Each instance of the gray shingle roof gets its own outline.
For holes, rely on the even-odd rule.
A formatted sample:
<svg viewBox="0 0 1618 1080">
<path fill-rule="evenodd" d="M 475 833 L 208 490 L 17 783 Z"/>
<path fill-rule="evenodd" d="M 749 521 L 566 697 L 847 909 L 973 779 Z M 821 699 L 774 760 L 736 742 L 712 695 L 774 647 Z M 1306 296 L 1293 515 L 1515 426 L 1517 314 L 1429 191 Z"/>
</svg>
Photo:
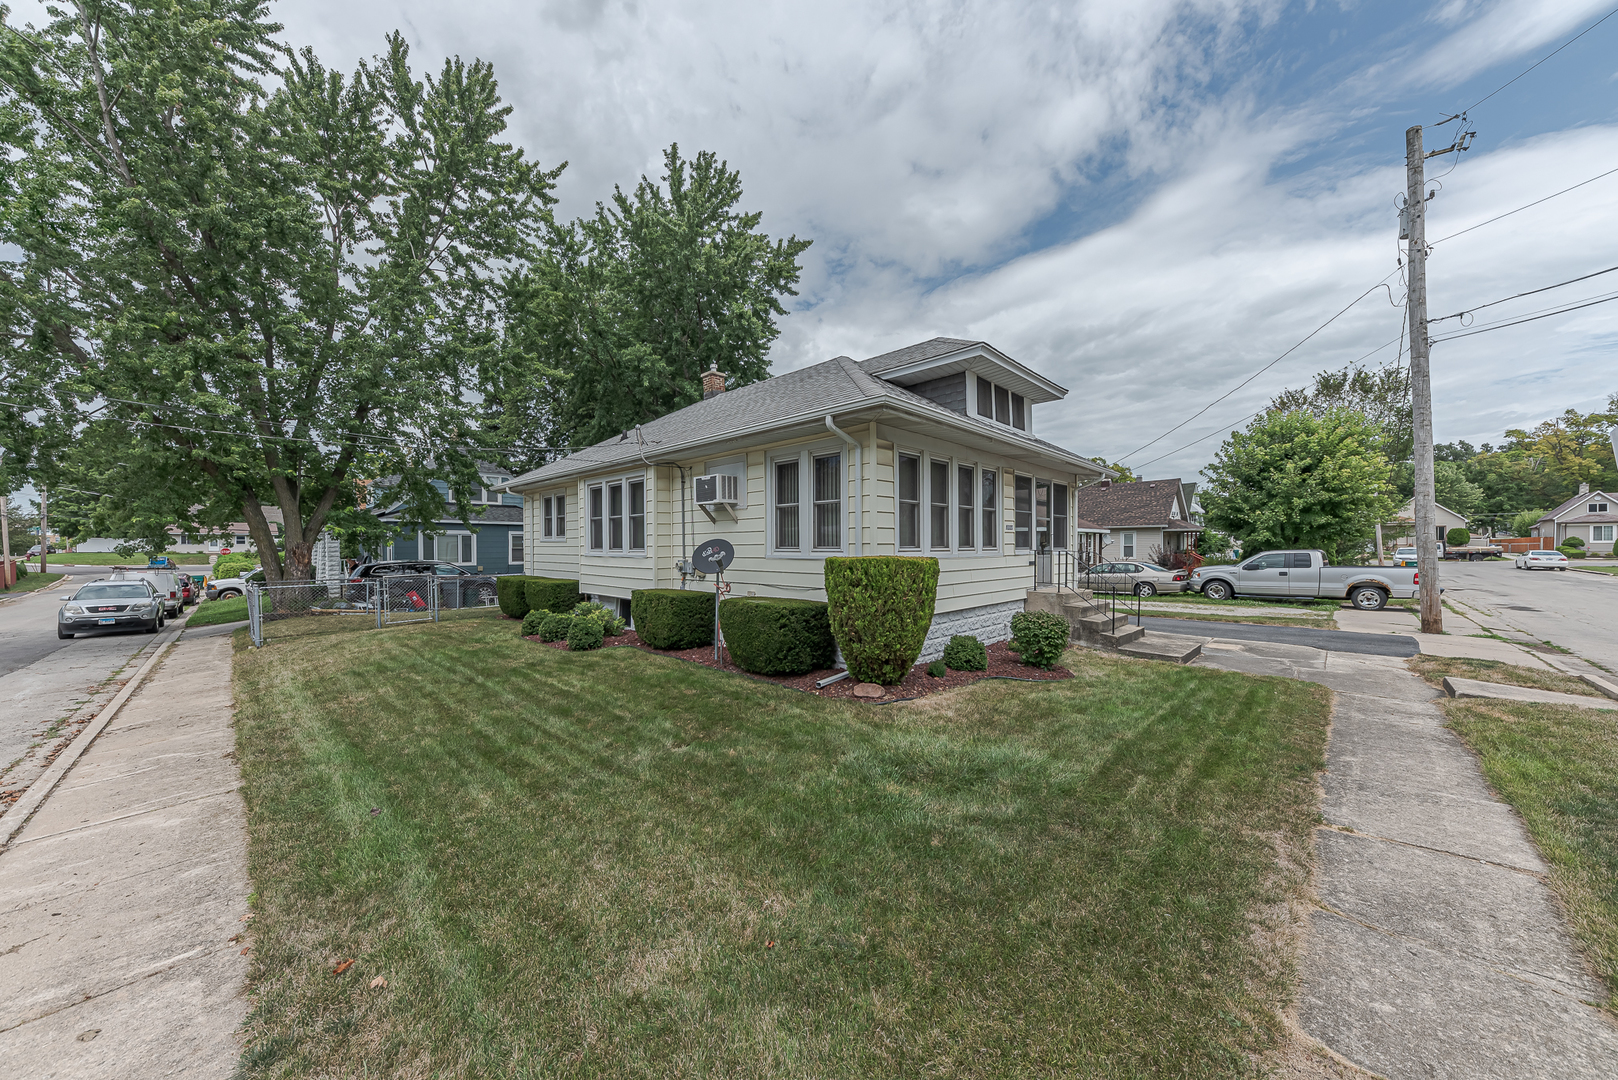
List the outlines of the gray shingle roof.
<svg viewBox="0 0 1618 1080">
<path fill-rule="evenodd" d="M 1591 491 L 1581 495 L 1575 495 L 1547 513 L 1539 519 L 1540 523 L 1549 519 L 1555 519 L 1571 510 L 1574 506 L 1591 500 L 1598 501 L 1612 501 L 1607 493 L 1599 491 Z"/>
<path fill-rule="evenodd" d="M 1179 477 L 1163 480 L 1116 483 L 1104 488 L 1098 485 L 1090 485 L 1077 489 L 1072 496 L 1072 513 L 1110 528 L 1131 527 L 1165 527 L 1171 529 L 1197 529 L 1196 525 L 1172 517 L 1175 496 L 1181 492 Z"/>
<path fill-rule="evenodd" d="M 885 406 L 954 426 L 965 422 L 982 427 L 996 438 L 1093 468 L 1097 466 L 1062 446 L 954 412 L 926 398 L 871 374 L 875 365 L 890 369 L 977 343 L 957 339 L 937 338 L 858 363 L 844 356 L 724 392 L 642 425 L 643 446 L 632 429 L 624 436 L 609 439 L 517 477 L 507 488 L 520 487 L 667 458 L 669 454 L 700 451 L 701 446 L 734 437 L 765 433 L 786 423 L 867 406 Z"/>
</svg>

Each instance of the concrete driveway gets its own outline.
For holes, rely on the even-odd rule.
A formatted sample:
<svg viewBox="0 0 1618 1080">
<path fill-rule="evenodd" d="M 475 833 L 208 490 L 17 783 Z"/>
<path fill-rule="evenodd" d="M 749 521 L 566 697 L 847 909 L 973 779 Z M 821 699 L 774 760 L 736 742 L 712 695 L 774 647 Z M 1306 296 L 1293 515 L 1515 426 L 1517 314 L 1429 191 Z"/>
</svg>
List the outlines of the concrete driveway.
<svg viewBox="0 0 1618 1080">
<path fill-rule="evenodd" d="M 1439 573 L 1447 600 L 1458 601 L 1490 618 L 1488 624 L 1513 628 L 1539 641 L 1549 641 L 1612 671 L 1618 669 L 1618 578 L 1570 571 L 1516 570 L 1511 563 L 1444 562 Z"/>
</svg>

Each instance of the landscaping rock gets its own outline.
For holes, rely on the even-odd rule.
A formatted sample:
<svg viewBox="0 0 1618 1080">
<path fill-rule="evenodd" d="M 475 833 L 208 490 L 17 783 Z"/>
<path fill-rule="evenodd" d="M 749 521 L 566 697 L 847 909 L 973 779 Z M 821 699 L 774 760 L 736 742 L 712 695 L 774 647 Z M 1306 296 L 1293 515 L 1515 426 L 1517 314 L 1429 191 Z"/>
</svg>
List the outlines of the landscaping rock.
<svg viewBox="0 0 1618 1080">
<path fill-rule="evenodd" d="M 853 693 L 856 697 L 874 699 L 883 697 L 886 692 L 884 687 L 876 683 L 865 682 L 856 684 L 853 689 Z"/>
</svg>

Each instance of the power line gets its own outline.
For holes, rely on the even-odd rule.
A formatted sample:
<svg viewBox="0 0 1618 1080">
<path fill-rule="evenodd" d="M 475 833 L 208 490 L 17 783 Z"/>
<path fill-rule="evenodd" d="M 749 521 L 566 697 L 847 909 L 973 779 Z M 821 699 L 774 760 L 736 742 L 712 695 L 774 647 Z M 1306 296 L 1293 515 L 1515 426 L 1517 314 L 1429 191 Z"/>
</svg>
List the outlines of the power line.
<svg viewBox="0 0 1618 1080">
<path fill-rule="evenodd" d="M 1439 338 L 1432 339 L 1433 343 L 1458 339 L 1538 320 L 1598 305 L 1618 299 L 1618 292 L 1594 299 L 1529 316 L 1472 330 L 1449 334 Z"/>
<path fill-rule="evenodd" d="M 1618 167 L 1603 173 L 1522 206 L 1428 243 L 1429 248 L 1433 246 L 1538 205 L 1544 202 L 1582 187 L 1618 172 Z"/>
<path fill-rule="evenodd" d="M 1125 460 L 1184 427 L 1273 367 L 1325 329 L 1377 289 L 1384 287 L 1388 279 L 1399 273 L 1398 267 L 1364 292 L 1287 350 L 1219 397 L 1212 400 L 1185 420 L 1126 455 L 1120 460 Z"/>
<path fill-rule="evenodd" d="M 1551 290 L 1616 271 L 1618 271 L 1618 265 L 1603 270 L 1565 281 L 1535 289 L 1526 291 L 1498 300 L 1466 309 L 1453 314 L 1429 320 L 1429 324 L 1456 318 L 1516 299 Z"/>
<path fill-rule="evenodd" d="M 1528 74 L 1618 13 L 1618 8 L 1615 8 L 1553 51 L 1464 110 L 1462 114 L 1469 112 L 1505 89 Z"/>
</svg>

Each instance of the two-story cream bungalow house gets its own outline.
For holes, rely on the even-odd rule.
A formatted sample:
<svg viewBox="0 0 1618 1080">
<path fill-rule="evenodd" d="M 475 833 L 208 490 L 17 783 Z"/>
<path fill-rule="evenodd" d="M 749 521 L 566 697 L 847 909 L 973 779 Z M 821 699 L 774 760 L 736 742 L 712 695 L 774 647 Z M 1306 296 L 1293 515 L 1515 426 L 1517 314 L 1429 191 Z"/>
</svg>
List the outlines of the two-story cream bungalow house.
<svg viewBox="0 0 1618 1080">
<path fill-rule="evenodd" d="M 683 571 L 696 545 L 717 537 L 733 543 L 737 558 L 725 574 L 734 594 L 824 599 L 823 559 L 843 555 L 929 555 L 939 558 L 941 571 L 935 618 L 922 658 L 932 659 L 955 632 L 1003 641 L 1038 572 L 1081 551 L 1093 557 L 1099 529 L 1072 516 L 1074 488 L 1114 474 L 1077 453 L 1041 437 L 1040 407 L 1064 398 L 1065 389 L 984 342 L 938 338 L 861 361 L 841 357 L 729 391 L 721 373 L 707 372 L 702 401 L 515 478 L 507 487 L 524 497 L 523 567 L 528 574 L 579 579 L 582 592 L 627 611 L 632 590 L 652 587 L 713 588 Z"/>
</svg>

